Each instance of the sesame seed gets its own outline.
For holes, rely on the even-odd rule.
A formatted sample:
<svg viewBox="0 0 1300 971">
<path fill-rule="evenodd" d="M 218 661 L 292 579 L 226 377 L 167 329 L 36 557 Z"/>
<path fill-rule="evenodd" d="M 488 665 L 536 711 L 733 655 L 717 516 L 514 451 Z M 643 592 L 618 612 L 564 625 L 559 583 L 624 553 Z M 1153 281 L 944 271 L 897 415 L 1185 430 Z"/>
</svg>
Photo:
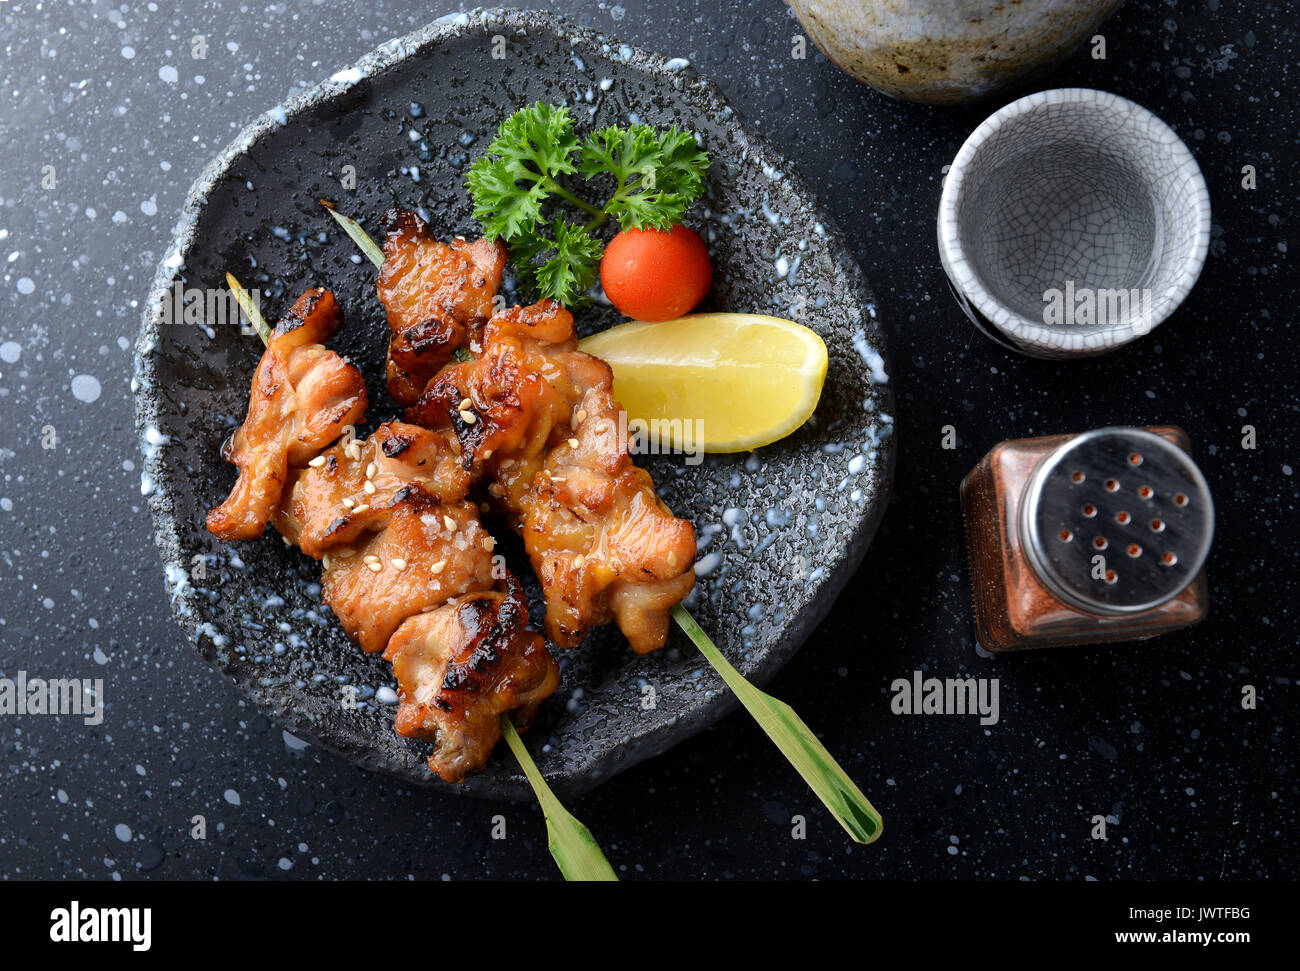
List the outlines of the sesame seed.
<svg viewBox="0 0 1300 971">
<path fill-rule="evenodd" d="M 505 495 L 505 491 L 498 483 L 492 483 L 489 487 L 489 491 L 493 496 L 501 497 Z"/>
<path fill-rule="evenodd" d="M 369 554 L 363 557 L 363 562 L 369 563 L 374 562 L 379 562 L 379 557 L 374 554 Z"/>
<path fill-rule="evenodd" d="M 583 554 L 579 554 L 573 558 L 573 564 L 575 568 L 581 568 L 585 562 L 585 557 Z"/>
<path fill-rule="evenodd" d="M 576 420 L 579 425 L 587 419 L 587 413 L 585 409 L 579 409 L 576 414 Z"/>
<path fill-rule="evenodd" d="M 407 566 L 406 560 L 401 558 L 395 558 L 391 560 L 391 565 L 400 572 L 405 570 Z"/>
<path fill-rule="evenodd" d="M 456 521 L 451 517 L 447 515 L 444 515 L 443 520 L 445 527 L 449 530 L 455 530 L 456 526 Z"/>
<path fill-rule="evenodd" d="M 367 465 L 365 472 L 365 477 L 369 479 L 373 478 L 377 471 L 376 463 L 372 462 Z"/>
<path fill-rule="evenodd" d="M 331 560 L 328 554 L 322 556 L 322 563 L 323 569 L 327 570 L 331 570 Z"/>
<path fill-rule="evenodd" d="M 461 410 L 459 413 L 462 420 L 465 424 L 472 425 L 476 423 L 476 416 L 471 412 L 467 410 Z"/>
<path fill-rule="evenodd" d="M 569 438 L 567 444 L 572 448 L 576 448 L 580 445 L 578 439 L 574 438 Z"/>
<path fill-rule="evenodd" d="M 472 403 L 470 398 L 466 397 L 461 401 L 459 405 L 459 409 L 463 411 L 469 409 Z"/>
<path fill-rule="evenodd" d="M 492 552 L 495 548 L 495 539 L 489 535 L 482 542 L 483 548 L 488 552 Z"/>
<path fill-rule="evenodd" d="M 356 504 L 354 500 L 349 497 L 345 497 L 342 501 L 342 505 L 347 509 L 353 509 Z"/>
<path fill-rule="evenodd" d="M 308 466 L 315 468 L 319 468 L 325 465 L 326 460 L 324 456 L 317 456 L 309 461 Z"/>
<path fill-rule="evenodd" d="M 482 457 L 485 461 L 491 458 L 493 453 L 493 449 L 486 449 L 483 453 Z"/>
<path fill-rule="evenodd" d="M 373 495 L 377 492 L 377 488 L 371 480 L 366 480 L 364 487 L 364 491 L 369 495 Z"/>
<path fill-rule="evenodd" d="M 359 514 L 367 511 L 370 509 L 370 505 L 367 503 L 363 503 L 357 506 L 351 511 L 355 514 Z"/>
<path fill-rule="evenodd" d="M 380 572 L 382 569 L 382 563 L 377 561 L 373 562 L 368 562 L 367 565 L 371 571 L 376 572 Z"/>
<path fill-rule="evenodd" d="M 437 575 L 442 573 L 446 565 L 446 561 L 442 560 L 432 565 L 431 570 L 433 574 Z"/>
</svg>

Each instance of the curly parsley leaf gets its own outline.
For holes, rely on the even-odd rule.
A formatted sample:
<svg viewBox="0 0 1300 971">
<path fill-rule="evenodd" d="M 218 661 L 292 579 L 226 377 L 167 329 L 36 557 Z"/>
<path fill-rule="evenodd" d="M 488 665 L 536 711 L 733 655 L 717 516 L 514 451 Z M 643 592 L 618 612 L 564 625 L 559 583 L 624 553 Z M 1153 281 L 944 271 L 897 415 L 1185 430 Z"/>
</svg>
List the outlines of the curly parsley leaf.
<svg viewBox="0 0 1300 971">
<path fill-rule="evenodd" d="M 662 133 L 645 124 L 635 124 L 628 127 L 610 126 L 593 133 L 583 140 L 578 170 L 590 179 L 607 173 L 615 179 L 615 190 L 603 208 L 605 213 L 617 219 L 622 229 L 651 227 L 664 230 L 681 221 L 688 206 L 701 194 L 709 157 L 697 146 L 693 135 L 673 127 Z"/>
<path fill-rule="evenodd" d="M 598 265 L 605 244 L 582 226 L 557 218 L 548 226 L 549 234 L 535 232 L 510 247 L 518 275 L 542 297 L 549 297 L 568 307 L 585 302 L 587 292 L 595 283 Z"/>
<path fill-rule="evenodd" d="M 474 215 L 482 223 L 485 235 L 492 239 L 503 238 L 508 242 L 533 230 L 542 218 L 542 207 L 549 195 L 559 188 L 558 177 L 576 171 L 572 155 L 578 150 L 578 140 L 567 108 L 538 102 L 515 113 L 500 124 L 497 135 L 484 154 L 471 165 L 466 181 L 474 202 Z"/>
</svg>

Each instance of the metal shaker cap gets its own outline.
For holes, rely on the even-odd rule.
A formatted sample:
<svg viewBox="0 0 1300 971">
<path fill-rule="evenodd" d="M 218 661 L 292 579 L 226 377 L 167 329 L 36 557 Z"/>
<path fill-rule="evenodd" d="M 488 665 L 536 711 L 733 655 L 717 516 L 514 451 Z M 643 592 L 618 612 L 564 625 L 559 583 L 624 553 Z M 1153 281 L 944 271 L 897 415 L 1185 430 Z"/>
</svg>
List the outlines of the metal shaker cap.
<svg viewBox="0 0 1300 971">
<path fill-rule="evenodd" d="M 1198 467 L 1183 449 L 1159 435 L 1137 428 L 1113 427 L 1090 431 L 1070 439 L 1044 460 L 1026 485 L 1019 525 L 1027 558 L 1036 575 L 1055 595 L 1076 608 L 1099 614 L 1126 615 L 1150 610 L 1180 594 L 1201 571 L 1213 538 L 1214 510 L 1208 487 Z"/>
</svg>

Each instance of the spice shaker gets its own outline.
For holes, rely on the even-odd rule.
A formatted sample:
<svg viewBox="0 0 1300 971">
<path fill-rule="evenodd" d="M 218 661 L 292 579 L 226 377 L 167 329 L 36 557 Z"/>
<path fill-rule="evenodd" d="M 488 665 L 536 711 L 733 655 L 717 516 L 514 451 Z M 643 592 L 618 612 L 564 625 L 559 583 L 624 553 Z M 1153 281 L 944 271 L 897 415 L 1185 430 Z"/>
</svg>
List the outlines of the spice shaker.
<svg viewBox="0 0 1300 971">
<path fill-rule="evenodd" d="M 992 652 L 1065 645 L 1142 639 L 1199 622 L 1208 611 L 1208 586 L 1202 569 L 1214 534 L 1214 507 L 1205 479 L 1192 459 L 1187 434 L 1175 426 L 1146 428 L 1112 427 L 1082 433 L 1005 441 L 994 447 L 962 481 L 961 493 L 974 588 L 974 604 L 978 638 Z"/>
</svg>

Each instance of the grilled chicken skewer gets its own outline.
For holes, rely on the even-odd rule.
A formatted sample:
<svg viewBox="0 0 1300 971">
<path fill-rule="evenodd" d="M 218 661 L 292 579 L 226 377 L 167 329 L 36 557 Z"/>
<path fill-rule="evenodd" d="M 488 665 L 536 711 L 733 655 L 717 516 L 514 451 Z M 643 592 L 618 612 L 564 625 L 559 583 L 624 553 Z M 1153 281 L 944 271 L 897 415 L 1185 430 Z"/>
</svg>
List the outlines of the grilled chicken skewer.
<svg viewBox="0 0 1300 971">
<path fill-rule="evenodd" d="M 482 289 L 463 286 L 471 259 L 454 262 L 447 253 L 487 253 L 489 243 L 454 241 L 452 250 L 433 239 L 417 216 L 390 211 L 378 291 L 395 336 L 416 330 L 415 320 L 430 309 L 427 293 L 446 294 L 438 306 L 439 320 L 471 322 L 460 329 L 442 328 L 458 343 L 438 350 L 446 361 L 458 347 L 467 347 L 478 357 L 441 369 L 406 412 L 408 419 L 454 439 L 465 469 L 486 482 L 490 499 L 522 537 L 546 597 L 546 634 L 564 648 L 579 645 L 591 627 L 615 620 L 638 654 L 656 650 L 666 642 L 670 610 L 693 588 L 694 532 L 690 522 L 675 518 L 655 492 L 653 482 L 629 457 L 624 414 L 612 397 L 612 372 L 604 362 L 577 349 L 571 314 L 554 301 L 502 310 L 483 321 L 481 312 L 493 302 Z M 395 341 L 390 345 L 389 374 L 413 375 Z"/>
<path fill-rule="evenodd" d="M 529 611 L 517 580 L 492 557 L 496 542 L 480 523 L 477 506 L 466 498 L 469 481 L 453 442 L 428 430 L 394 421 L 382 424 L 368 440 L 341 443 L 321 454 L 324 460 L 300 473 L 274 524 L 308 554 L 322 559 L 322 600 L 332 608 L 350 638 L 367 652 L 383 651 L 398 677 L 401 701 L 395 725 L 398 735 L 435 739 L 440 743 L 429 764 L 445 781 L 457 782 L 484 765 L 501 734 L 497 715 L 510 710 L 517 724 L 526 729 L 541 703 L 558 685 L 558 669 L 538 634 L 524 629 Z"/>
<path fill-rule="evenodd" d="M 522 538 L 546 597 L 546 629 L 552 641 L 565 648 L 579 645 L 593 626 L 615 621 L 637 653 L 648 653 L 664 646 L 672 609 L 694 586 L 695 536 L 691 523 L 675 517 L 657 495 L 650 475 L 635 465 L 629 453 L 625 414 L 612 397 L 612 373 L 606 363 L 577 349 L 571 314 L 551 300 L 528 307 L 513 307 L 495 315 L 485 324 L 481 356 L 443 369 L 407 416 L 436 430 L 455 434 L 467 463 L 483 466 L 489 497 Z"/>
<path fill-rule="evenodd" d="M 339 444 L 325 448 L 345 430 L 340 418 L 327 426 L 323 416 L 344 415 L 358 421 L 365 407 L 364 386 L 354 368 L 306 337 L 328 338 L 340 321 L 337 307 L 328 291 L 308 291 L 272 335 L 255 378 L 248 419 L 234 437 L 230 458 L 245 457 L 235 491 L 208 519 L 210 524 L 241 523 L 249 535 L 259 535 L 269 518 L 287 540 L 322 562 L 322 599 L 335 611 L 348 635 L 367 652 L 384 651 L 398 679 L 401 699 L 395 726 L 399 734 L 437 740 L 429 766 L 447 781 L 456 782 L 485 764 L 502 731 L 498 716 L 509 711 L 526 728 L 540 704 L 558 685 L 558 669 L 539 634 L 526 630 L 528 607 L 516 580 L 493 560 L 494 541 L 479 523 L 477 506 L 466 498 L 470 482 L 453 439 L 402 423 L 386 422 L 364 443 L 347 436 Z M 361 397 L 351 396 L 346 413 L 331 395 L 310 394 L 317 371 L 353 374 Z M 284 472 L 273 460 L 284 454 Z"/>
</svg>

